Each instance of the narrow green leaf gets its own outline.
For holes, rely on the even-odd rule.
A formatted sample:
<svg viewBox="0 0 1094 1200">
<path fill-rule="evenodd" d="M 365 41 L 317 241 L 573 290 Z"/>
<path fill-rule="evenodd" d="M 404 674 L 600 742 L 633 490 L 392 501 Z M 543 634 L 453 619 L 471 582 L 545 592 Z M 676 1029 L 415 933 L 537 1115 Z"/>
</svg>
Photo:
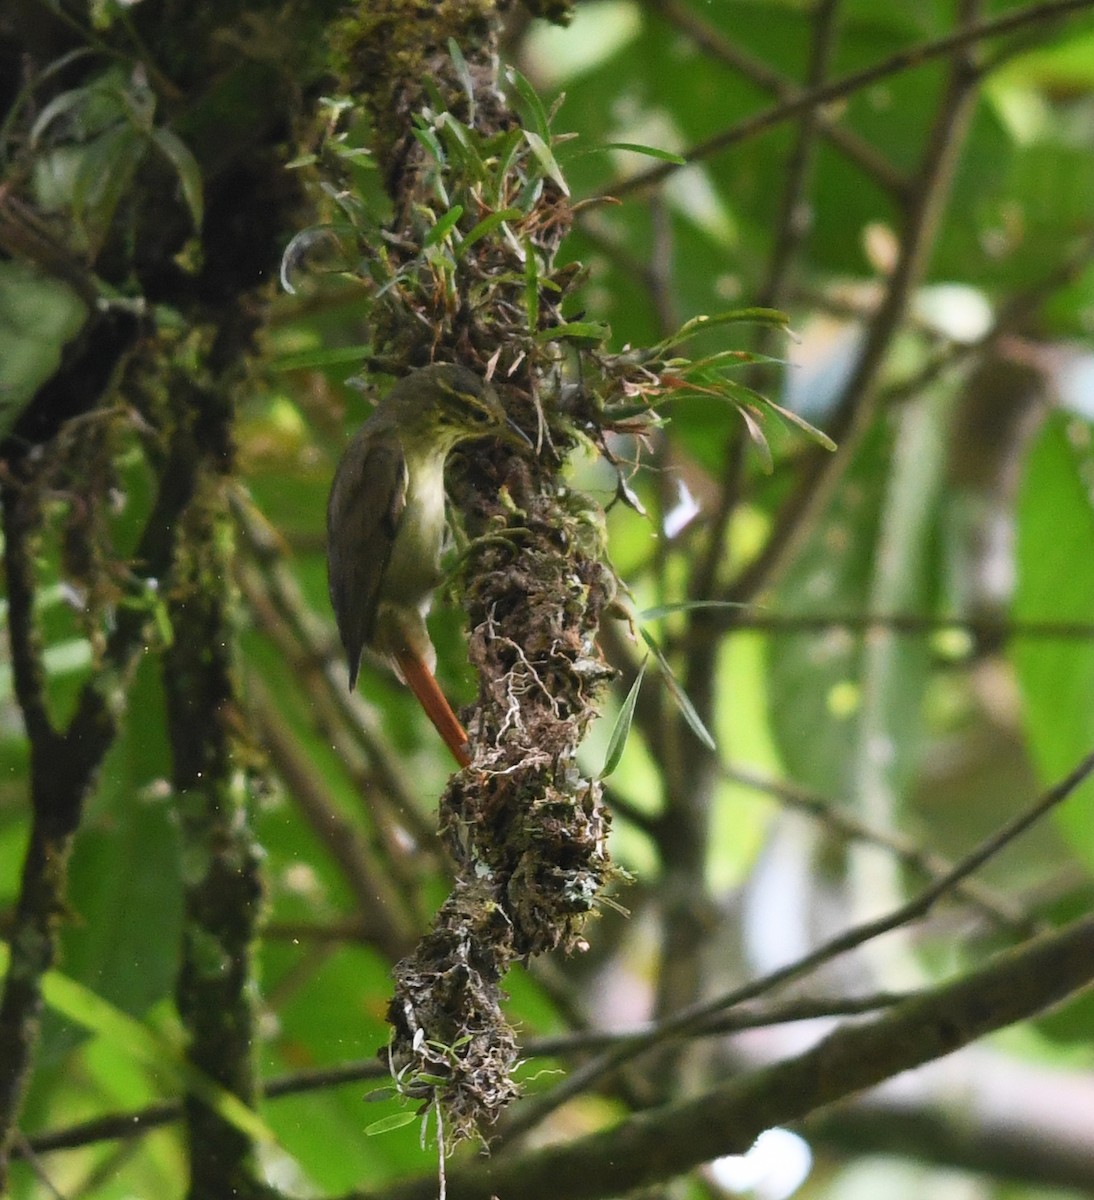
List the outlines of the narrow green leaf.
<svg viewBox="0 0 1094 1200">
<path fill-rule="evenodd" d="M 413 1123 L 419 1119 L 414 1111 L 402 1111 L 378 1120 L 368 1125 L 364 1131 L 366 1136 L 373 1136 L 389 1132 Z"/>
<path fill-rule="evenodd" d="M 320 347 L 284 355 L 270 362 L 270 369 L 275 372 L 284 372 L 293 370 L 318 368 L 350 362 L 359 363 L 372 352 L 372 347 L 367 344 L 345 347 Z"/>
<path fill-rule="evenodd" d="M 761 393 L 736 380 L 723 376 L 718 382 L 730 393 L 744 400 L 772 410 L 787 422 L 794 425 L 814 441 L 829 451 L 836 451 L 836 445 L 829 437 L 797 414 L 779 405 Z"/>
<path fill-rule="evenodd" d="M 608 150 L 612 149 L 632 152 L 679 165 L 686 165 L 687 160 L 679 155 L 662 149 L 635 143 L 621 142 L 612 142 L 604 145 L 603 149 Z"/>
<path fill-rule="evenodd" d="M 72 207 L 77 223 L 94 248 L 98 248 L 105 239 L 118 204 L 131 183 L 134 175 L 147 150 L 148 140 L 137 128 L 127 124 L 112 126 L 81 149 L 81 157 L 72 184 Z"/>
<path fill-rule="evenodd" d="M 459 80 L 468 100 L 470 125 L 474 126 L 476 114 L 476 105 L 474 85 L 470 70 L 460 47 L 453 37 L 447 40 L 448 49 Z"/>
<path fill-rule="evenodd" d="M 599 344 L 603 343 L 610 335 L 610 326 L 600 322 L 571 322 L 560 324 L 540 331 L 535 335 L 536 341 L 543 342 L 559 340 L 568 338 L 572 339 L 589 340 Z"/>
<path fill-rule="evenodd" d="M 787 359 L 736 349 L 727 349 L 696 359 L 690 360 L 686 358 L 667 360 L 665 366 L 685 370 L 688 376 L 705 370 L 725 370 L 748 364 L 768 364 L 782 366 L 787 365 Z"/>
<path fill-rule="evenodd" d="M 639 621 L 650 621 L 659 620 L 677 613 L 706 609 L 718 610 L 748 608 L 747 603 L 706 600 L 696 600 L 656 606 L 643 610 L 637 614 Z"/>
<path fill-rule="evenodd" d="M 562 172 L 548 143 L 534 131 L 524 130 L 523 134 L 533 153 L 539 162 L 545 174 L 553 180 L 565 196 L 569 196 L 570 192 Z"/>
<path fill-rule="evenodd" d="M 550 137 L 550 125 L 548 116 L 543 104 L 534 88 L 524 75 L 514 67 L 510 66 L 506 70 L 505 74 L 508 81 L 517 91 L 528 107 L 532 122 L 541 140 L 545 143 Z"/>
<path fill-rule="evenodd" d="M 656 640 L 645 629 L 639 628 L 640 634 L 650 649 L 673 699 L 688 724 L 700 741 L 712 751 L 717 751 L 716 743 L 699 716 L 692 703 L 680 685 Z"/>
<path fill-rule="evenodd" d="M 56 96 L 44 106 L 30 129 L 28 137 L 31 151 L 37 149 L 39 141 L 49 126 L 79 105 L 88 103 L 94 93 L 91 87 L 81 87 L 63 92 Z"/>
<path fill-rule="evenodd" d="M 617 767 L 622 757 L 632 724 L 637 699 L 648 663 L 648 655 L 642 662 L 637 676 L 624 701 L 610 736 L 604 764 L 597 778 L 603 779 L 612 774 Z"/>
<path fill-rule="evenodd" d="M 826 434 L 814 426 L 799 415 L 781 406 L 765 397 L 763 402 L 783 419 L 794 425 L 804 432 L 809 438 L 826 450 L 834 452 L 837 448 L 836 443 Z"/>
<path fill-rule="evenodd" d="M 766 474 L 770 474 L 773 470 L 773 456 L 760 422 L 756 418 L 746 406 L 738 406 L 737 410 L 746 425 L 750 437 L 760 454 L 761 458 L 761 466 Z"/>
<path fill-rule="evenodd" d="M 436 244 L 443 240 L 456 225 L 463 214 L 464 210 L 462 205 L 456 204 L 440 217 L 424 239 L 423 246 L 427 248 Z"/>
<path fill-rule="evenodd" d="M 757 324 L 785 329 L 789 323 L 788 315 L 779 310 L 760 307 L 753 307 L 726 311 L 712 315 L 699 315 L 689 320 L 674 333 L 657 345 L 655 353 L 663 354 L 666 350 L 681 343 L 703 331 L 724 325 L 742 323 Z"/>
<path fill-rule="evenodd" d="M 200 167 L 192 152 L 174 132 L 164 127 L 158 127 L 152 134 L 153 142 L 169 161 L 178 176 L 184 197 L 195 231 L 200 232 L 203 219 L 203 185 Z"/>
<path fill-rule="evenodd" d="M 533 336 L 536 332 L 538 325 L 539 302 L 538 295 L 538 266 L 534 247 L 529 238 L 523 238 L 523 245 L 525 264 L 524 287 L 525 305 L 529 331 Z"/>
<path fill-rule="evenodd" d="M 412 129 L 412 134 L 438 164 L 443 166 L 446 161 L 446 155 L 439 141 L 431 128 L 419 126 Z"/>
<path fill-rule="evenodd" d="M 498 154 L 498 164 L 494 173 L 494 202 L 498 207 L 507 204 L 509 197 L 509 188 L 508 179 L 515 160 L 525 143 L 520 129 L 514 129 L 506 138 Z"/>
<path fill-rule="evenodd" d="M 506 208 L 491 214 L 480 221 L 471 229 L 463 239 L 457 251 L 457 257 L 461 256 L 466 250 L 505 222 L 511 220 L 519 220 L 523 215 L 520 209 L 513 208 Z"/>
<path fill-rule="evenodd" d="M 437 125 L 440 130 L 448 134 L 448 149 L 463 165 L 471 170 L 476 179 L 482 178 L 486 172 L 471 130 L 450 113 L 444 112 L 437 117 Z"/>
</svg>

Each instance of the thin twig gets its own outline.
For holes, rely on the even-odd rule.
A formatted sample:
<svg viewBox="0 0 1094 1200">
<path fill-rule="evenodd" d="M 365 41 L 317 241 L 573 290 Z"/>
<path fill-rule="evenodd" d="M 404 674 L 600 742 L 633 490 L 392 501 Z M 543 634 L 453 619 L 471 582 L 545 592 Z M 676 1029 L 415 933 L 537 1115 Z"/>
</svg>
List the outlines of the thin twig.
<svg viewBox="0 0 1094 1200">
<path fill-rule="evenodd" d="M 768 777 L 743 767 L 727 764 L 723 770 L 727 780 L 774 797 L 786 806 L 814 817 L 839 837 L 878 846 L 888 851 L 907 867 L 928 878 L 941 879 L 954 869 L 952 861 L 942 855 L 919 846 L 911 839 L 895 831 L 884 831 L 874 828 L 854 815 L 846 805 L 840 805 L 799 786 Z M 1048 923 L 1033 917 L 1007 896 L 975 880 L 964 880 L 954 886 L 954 892 L 1003 928 L 1026 935 L 1032 935 L 1048 927 Z"/>
<path fill-rule="evenodd" d="M 522 1132 L 536 1125 L 559 1106 L 607 1074 L 670 1038 L 695 1032 L 727 1010 L 799 978 L 827 962 L 890 931 L 921 919 L 959 884 L 1069 796 L 1094 770 L 1094 752 L 1090 753 L 1067 777 L 1043 794 L 1033 805 L 991 835 L 943 876 L 938 878 L 907 902 L 879 918 L 853 926 L 796 961 L 713 1000 L 697 1004 L 660 1023 L 655 1032 L 645 1034 L 590 1061 L 549 1092 L 533 1100 L 512 1120 L 511 1133 Z"/>
<path fill-rule="evenodd" d="M 690 1036 L 702 1038 L 821 1019 L 868 1014 L 889 1008 L 909 998 L 910 993 L 879 993 L 860 997 L 796 998 L 788 1001 L 730 1013 Z M 136 1137 L 179 1120 L 183 1114 L 181 1101 L 162 1101 L 141 1108 L 109 1114 L 21 1139 L 13 1156 L 19 1158 L 72 1149 L 105 1141 Z M 268 1101 L 372 1081 L 391 1079 L 389 1064 L 374 1057 L 329 1067 L 292 1072 L 266 1082 L 262 1089 L 263 1098 Z M 522 1056 L 525 1060 L 566 1058 L 624 1043 L 638 1034 L 649 1033 L 649 1029 L 613 1031 L 592 1030 L 532 1039 L 522 1046 Z"/>
<path fill-rule="evenodd" d="M 994 619 L 975 617 L 943 616 L 909 613 L 824 613 L 804 614 L 770 612 L 754 609 L 744 612 L 736 609 L 731 619 L 733 629 L 769 632 L 775 636 L 843 630 L 867 634 L 876 629 L 913 636 L 928 636 L 949 632 L 960 632 L 993 645 L 999 642 L 1021 640 L 1048 641 L 1091 640 L 1094 636 L 1094 622 L 1006 618 Z"/>
<path fill-rule="evenodd" d="M 914 996 L 871 1022 L 848 1022 L 800 1056 L 724 1080 L 698 1095 L 630 1116 L 619 1123 L 585 1137 L 523 1153 L 498 1154 L 449 1173 L 451 1200 L 488 1200 L 492 1196 L 520 1195 L 523 1200 L 545 1200 L 562 1195 L 573 1200 L 622 1195 L 666 1181 L 720 1155 L 744 1153 L 761 1131 L 789 1123 L 906 1070 L 934 1061 L 992 1032 L 1029 1017 L 1073 995 L 1094 980 L 1094 916 L 1087 916 L 1064 928 L 997 956 L 971 973 Z M 383 1200 L 429 1200 L 435 1181 L 425 1175 L 402 1183 L 384 1185 Z M 380 1192 L 355 1191 L 341 1200 L 379 1200 Z"/>
<path fill-rule="evenodd" d="M 818 87 L 804 90 L 792 98 L 744 120 L 695 146 L 682 156 L 688 164 L 702 160 L 814 107 L 827 105 L 871 86 L 887 77 L 951 55 L 977 43 L 1040 24 L 1044 25 L 1094 7 L 1094 0 L 1047 0 L 1042 3 L 969 25 L 948 35 L 910 47 L 870 67 Z M 672 163 L 664 163 L 645 172 L 617 181 L 593 199 L 605 201 L 655 185 L 680 168 Z"/>
<path fill-rule="evenodd" d="M 794 262 L 807 234 L 806 204 L 815 156 L 817 131 L 822 127 L 820 109 L 809 109 L 803 114 L 788 161 L 766 276 L 755 303 L 763 308 L 781 308 Z M 730 556 L 727 540 L 729 526 L 739 498 L 745 441 L 742 430 L 736 426 L 726 449 L 717 503 L 709 519 L 705 550 L 695 568 L 688 593 L 695 599 L 714 593 L 719 565 Z M 822 85 L 835 50 L 837 2 L 823 0 L 815 8 L 807 84 L 811 89 Z M 755 348 L 760 355 L 770 354 L 774 331 L 767 327 L 761 329 Z M 692 665 L 699 670 L 710 669 L 710 655 L 703 652 Z M 747 385 L 758 389 L 761 385 L 760 371 L 752 371 Z M 688 668 L 689 690 L 694 669 Z"/>
<path fill-rule="evenodd" d="M 923 157 L 907 199 L 899 253 L 876 316 L 866 330 L 859 357 L 845 387 L 828 431 L 839 447 L 833 454 L 817 449 L 808 458 L 793 491 L 779 511 L 765 545 L 720 598 L 737 603 L 748 601 L 776 580 L 796 554 L 831 495 L 877 411 L 878 398 L 876 382 L 911 295 L 920 278 L 941 216 L 973 107 L 977 77 L 971 66 L 960 56 L 952 66 L 946 86 L 941 96 Z M 943 40 L 955 55 L 977 40 L 964 35 L 981 26 L 972 24 Z"/>
<path fill-rule="evenodd" d="M 804 91 L 794 82 L 775 71 L 762 60 L 752 56 L 722 34 L 679 0 L 651 0 L 652 5 L 664 19 L 688 35 L 705 54 L 737 71 L 747 79 L 785 103 L 796 98 Z M 868 142 L 819 108 L 815 113 L 816 129 L 850 161 L 882 188 L 893 195 L 900 195 L 906 182 L 889 161 Z M 810 79 L 811 86 L 820 86 L 820 80 Z"/>
</svg>

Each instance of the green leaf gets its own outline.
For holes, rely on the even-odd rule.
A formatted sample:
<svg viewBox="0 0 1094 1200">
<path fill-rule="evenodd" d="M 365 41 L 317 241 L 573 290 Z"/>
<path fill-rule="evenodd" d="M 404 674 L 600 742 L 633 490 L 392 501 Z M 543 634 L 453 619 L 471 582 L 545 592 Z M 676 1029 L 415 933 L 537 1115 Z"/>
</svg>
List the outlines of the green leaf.
<svg viewBox="0 0 1094 1200">
<path fill-rule="evenodd" d="M 648 656 L 643 661 L 634 682 L 628 692 L 612 730 L 605 756 L 605 762 L 597 778 L 603 779 L 612 774 L 619 764 L 623 754 L 633 720 L 636 703 L 648 663 Z"/>
<path fill-rule="evenodd" d="M 659 620 L 678 613 L 706 609 L 716 610 L 749 608 L 748 604 L 737 602 L 702 600 L 695 600 L 656 606 L 640 611 L 637 615 L 639 621 L 650 621 Z"/>
<path fill-rule="evenodd" d="M 462 240 L 457 250 L 457 257 L 462 256 L 470 247 L 507 221 L 512 220 L 518 220 L 524 215 L 520 209 L 512 208 L 507 208 L 492 213 L 477 223 Z"/>
<path fill-rule="evenodd" d="M 762 402 L 784 420 L 794 425 L 807 435 L 811 440 L 830 452 L 836 452 L 837 444 L 826 434 L 797 414 L 764 397 Z"/>
<path fill-rule="evenodd" d="M 550 139 L 550 123 L 546 110 L 535 89 L 522 73 L 514 67 L 510 66 L 505 71 L 506 79 L 517 91 L 527 105 L 531 119 L 540 140 L 545 143 Z M 524 130 L 526 137 L 528 131 Z"/>
<path fill-rule="evenodd" d="M 413 136 L 428 152 L 437 163 L 443 166 L 448 159 L 440 143 L 432 129 L 418 124 L 412 131 Z"/>
<path fill-rule="evenodd" d="M 200 167 L 192 152 L 174 132 L 164 127 L 159 127 L 152 132 L 152 141 L 171 164 L 179 179 L 183 194 L 195 231 L 200 232 L 203 220 L 203 185 Z"/>
<path fill-rule="evenodd" d="M 0 436 L 6 436 L 15 424 L 25 406 L 45 381 L 58 369 L 65 344 L 79 331 L 87 316 L 87 307 L 66 284 L 40 275 L 28 265 L 13 261 L 0 261 Z"/>
<path fill-rule="evenodd" d="M 454 38 L 450 37 L 447 40 L 447 46 L 458 78 L 467 98 L 469 113 L 469 122 L 473 127 L 475 123 L 476 109 L 475 87 L 469 67 L 460 47 Z"/>
<path fill-rule="evenodd" d="M 370 344 L 345 347 L 321 347 L 284 355 L 273 360 L 270 364 L 270 371 L 283 372 L 302 369 L 311 369 L 350 362 L 358 363 L 364 360 L 373 350 Z"/>
<path fill-rule="evenodd" d="M 687 163 L 686 159 L 677 154 L 658 148 L 635 143 L 623 142 L 610 142 L 601 147 L 606 150 L 621 150 L 635 153 L 683 166 Z"/>
<path fill-rule="evenodd" d="M 565 196 L 569 196 L 570 192 L 560 167 L 548 143 L 535 132 L 528 130 L 523 130 L 524 136 L 546 175 L 552 179 Z"/>
<path fill-rule="evenodd" d="M 42 136 L 52 124 L 79 106 L 88 102 L 93 92 L 92 87 L 82 87 L 60 93 L 45 105 L 32 125 L 28 137 L 31 150 L 37 149 Z"/>
<path fill-rule="evenodd" d="M 80 149 L 80 157 L 73 180 L 71 202 L 75 218 L 96 253 L 107 235 L 117 206 L 132 180 L 147 151 L 148 138 L 131 124 L 113 126 Z"/>
<path fill-rule="evenodd" d="M 779 405 L 764 395 L 734 379 L 724 377 L 719 381 L 732 394 L 769 409 L 778 414 L 781 418 L 797 427 L 812 440 L 828 451 L 833 451 L 837 449 L 835 442 L 825 434 L 797 414 Z"/>
<path fill-rule="evenodd" d="M 772 452 L 761 424 L 749 409 L 743 405 L 737 407 L 737 411 L 746 425 L 750 438 L 756 447 L 760 455 L 762 469 L 767 474 L 771 474 L 774 466 Z"/>
<path fill-rule="evenodd" d="M 540 331 L 534 336 L 538 342 L 546 342 L 567 339 L 587 341 L 600 346 L 610 337 L 610 327 L 601 322 L 567 322 Z"/>
<path fill-rule="evenodd" d="M 640 628 L 640 634 L 652 653 L 673 699 L 688 724 L 700 741 L 712 751 L 717 751 L 717 745 L 693 705 L 676 678 L 658 643 L 646 630 Z"/>
<path fill-rule="evenodd" d="M 464 210 L 463 205 L 457 204 L 439 217 L 424 239 L 423 244 L 425 248 L 433 246 L 443 240 L 456 225 L 463 214 Z"/>
<path fill-rule="evenodd" d="M 366 1126 L 364 1131 L 367 1136 L 375 1136 L 401 1128 L 413 1123 L 419 1119 L 414 1111 L 402 1111 L 380 1119 Z"/>
<path fill-rule="evenodd" d="M 737 324 L 750 324 L 787 329 L 790 319 L 783 311 L 762 307 L 753 307 L 726 311 L 712 315 L 699 315 L 689 320 L 674 333 L 654 347 L 653 355 L 659 355 L 704 331 L 724 325 Z"/>
</svg>

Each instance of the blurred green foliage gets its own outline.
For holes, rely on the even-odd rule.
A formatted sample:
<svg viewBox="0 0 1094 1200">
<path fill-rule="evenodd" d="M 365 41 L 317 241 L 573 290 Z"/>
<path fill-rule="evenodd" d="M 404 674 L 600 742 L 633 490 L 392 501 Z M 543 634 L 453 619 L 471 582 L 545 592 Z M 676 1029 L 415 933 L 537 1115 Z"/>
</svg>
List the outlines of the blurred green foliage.
<svg viewBox="0 0 1094 1200">
<path fill-rule="evenodd" d="M 969 419 L 972 363 L 962 309 L 920 320 L 914 295 L 876 383 L 884 398 L 833 496 L 823 505 L 782 577 L 756 598 L 716 660 L 711 728 L 723 760 L 793 779 L 881 824 L 955 857 L 1094 748 L 1094 453 L 1092 443 L 1094 28 L 1089 15 L 1040 31 L 991 74 L 971 120 L 926 258 L 923 284 L 962 284 L 992 315 L 1022 312 L 986 353 L 1037 365 L 1025 432 L 1000 437 L 991 406 Z M 763 303 L 795 126 L 787 121 L 674 173 L 656 194 L 581 211 L 564 253 L 590 269 L 581 322 L 610 325 L 614 348 L 651 346 L 692 316 Z M 678 154 L 771 103 L 770 90 L 702 49 L 685 26 L 634 0 L 589 0 L 566 31 L 532 25 L 509 50 L 572 143 L 524 142 L 549 176 L 561 167 L 575 201 L 597 196 L 657 162 L 607 145 L 638 142 Z M 151 655 L 132 683 L 122 736 L 106 762 L 75 851 L 61 969 L 127 1013 L 170 1025 L 181 899 L 160 684 Z M 260 953 L 264 1077 L 372 1058 L 384 1043 L 389 963 L 374 946 L 355 944 L 362 912 L 335 849 L 299 803 L 256 733 L 250 770 L 263 781 L 255 824 L 266 855 L 268 937 Z M 281 539 L 286 570 L 333 650 L 323 568 L 325 494 L 344 441 L 370 410 L 354 367 L 368 336 L 354 289 L 338 283 L 268 293 L 269 315 L 235 422 L 240 481 Z M 748 378 L 822 430 L 856 357 L 902 236 L 902 204 L 881 179 L 823 139 L 801 207 L 791 278 L 779 299 L 798 337 L 756 341 L 733 326 L 701 335 L 695 355 L 737 347 L 774 360 Z M 448 769 L 405 692 L 380 672 L 366 672 L 360 690 L 421 807 L 405 828 L 373 803 L 377 772 L 353 769 L 315 697 L 315 661 L 288 657 L 245 588 L 240 663 L 245 693 L 274 712 L 334 811 L 381 862 L 397 848 L 392 884 L 417 922 L 444 896 L 446 873 L 433 846 L 416 842 Z M 195 228 L 204 220 L 200 168 L 139 77 L 113 66 L 76 89 L 58 91 L 36 118 L 33 193 L 44 212 L 66 211 L 89 260 L 110 240 L 153 151 Z M 600 463 L 575 466 L 574 479 L 608 509 L 609 548 L 638 609 L 688 602 L 704 521 L 665 533 L 681 480 L 707 513 L 741 437 L 734 409 L 693 397 L 679 401 L 630 481 L 649 516 L 613 504 L 617 481 Z M 372 1083 L 354 1082 L 263 1106 L 286 1154 L 268 1166 L 285 1187 L 324 1195 L 432 1169 L 414 1126 L 365 1139 L 363 1129 L 400 1105 L 362 1101 Z M 589 928 L 589 963 L 559 963 L 513 980 L 512 1013 L 527 1037 L 564 1028 L 567 1003 L 605 1021 L 601 994 L 636 996 L 622 1023 L 637 1022 L 656 988 L 656 950 L 642 925 L 610 912 Z M 84 327 L 89 311 L 70 288 L 20 262 L 0 260 L 0 432 L 8 433 Z M 712 791 L 705 880 L 731 961 L 717 982 L 761 969 L 731 919 L 785 842 L 787 817 L 771 797 L 725 778 Z M 49 1017 L 24 1122 L 28 1133 L 161 1098 L 160 1082 L 57 1017 Z M 996 883 L 1017 879 L 1049 920 L 1089 910 L 1094 868 L 1094 785 L 1089 784 L 1009 858 Z M 823 111 L 903 174 L 920 161 L 947 70 L 942 60 L 895 73 Z M 637 877 L 635 909 L 647 911 L 663 877 L 656 822 L 674 803 L 665 761 L 636 721 L 610 779 L 619 806 L 614 854 Z M 807 5 L 766 0 L 689 0 L 690 17 L 796 87 L 807 68 L 813 34 Z M 764 547 L 810 441 L 773 421 L 771 474 L 751 447 L 741 457 L 722 583 Z M 837 78 L 951 30 L 950 5 L 848 0 L 828 74 Z M 181 1155 L 176 1133 L 158 1132 L 118 1155 L 110 1144 L 47 1162 L 64 1195 L 104 1168 L 90 1196 L 178 1195 Z M 0 907 L 15 904 L 26 825 L 26 749 L 8 672 L 0 677 Z M 91 642 L 56 606 L 68 602 L 62 549 L 50 533 L 42 548 L 45 661 L 55 703 L 96 667 Z M 817 825 L 797 865 L 815 897 L 845 885 L 846 914 L 867 908 L 844 843 Z M 907 952 L 920 981 L 980 954 L 979 928 L 958 946 L 944 927 Z M 472 697 L 457 612 L 434 618 L 443 687 L 460 701 Z M 153 502 L 133 457 L 123 464 L 115 538 L 123 547 Z M 1042 1032 L 1091 1067 L 1089 1002 L 1045 1020 Z M 883 613 L 921 618 L 920 629 L 854 628 L 837 619 Z M 677 664 L 688 617 L 680 612 L 650 629 Z M 588 744 L 590 770 L 601 768 L 624 688 Z M 809 925 L 809 911 L 755 916 L 762 941 L 778 923 Z M 1056 637 L 1022 634 L 1012 622 L 1089 626 Z M 835 1168 L 800 1194 L 842 1200 Z M 455 261 L 452 227 L 437 226 L 432 253 Z M 636 667 L 646 647 L 620 636 L 622 661 Z M 942 434 L 929 438 L 913 424 L 930 405 Z M 664 686 L 650 670 L 642 688 L 669 712 Z M 15 1179 L 15 1197 L 40 1194 L 28 1170 Z M 895 902 L 913 882 L 897 869 L 887 879 Z M 581 1130 L 604 1117 L 594 1105 L 572 1117 Z"/>
</svg>

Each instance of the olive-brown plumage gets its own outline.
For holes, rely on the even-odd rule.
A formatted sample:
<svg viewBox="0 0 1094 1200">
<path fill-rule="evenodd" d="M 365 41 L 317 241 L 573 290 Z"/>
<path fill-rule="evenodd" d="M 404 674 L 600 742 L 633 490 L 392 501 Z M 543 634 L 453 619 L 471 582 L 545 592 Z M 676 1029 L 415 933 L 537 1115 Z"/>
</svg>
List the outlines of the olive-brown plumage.
<svg viewBox="0 0 1094 1200">
<path fill-rule="evenodd" d="M 468 762 L 465 735 L 432 677 L 436 656 L 424 622 L 439 576 L 445 525 L 444 468 L 448 454 L 459 442 L 506 430 L 506 415 L 493 388 L 466 368 L 452 364 L 436 364 L 417 370 L 396 383 L 350 441 L 336 470 L 328 503 L 328 582 L 331 601 L 348 661 L 351 688 L 355 685 L 362 655 L 366 649 L 387 661 L 399 677 L 410 685 L 462 766 Z"/>
</svg>

